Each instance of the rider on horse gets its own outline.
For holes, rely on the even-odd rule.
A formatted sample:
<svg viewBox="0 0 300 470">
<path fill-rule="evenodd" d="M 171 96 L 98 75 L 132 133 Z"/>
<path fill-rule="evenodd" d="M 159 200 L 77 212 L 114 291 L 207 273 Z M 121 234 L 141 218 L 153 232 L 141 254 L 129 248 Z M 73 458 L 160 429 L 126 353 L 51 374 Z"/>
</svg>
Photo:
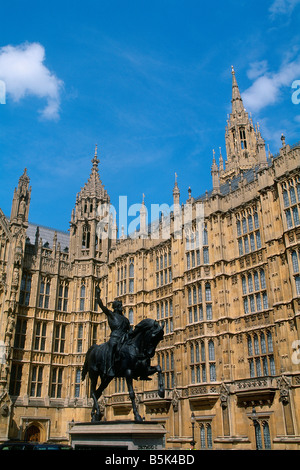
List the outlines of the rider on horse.
<svg viewBox="0 0 300 470">
<path fill-rule="evenodd" d="M 108 323 L 111 330 L 109 341 L 107 343 L 108 349 L 107 347 L 106 368 L 106 375 L 113 377 L 115 376 L 115 370 L 114 366 L 119 348 L 132 330 L 129 320 L 123 315 L 122 310 L 123 312 L 122 302 L 115 300 L 113 303 L 113 312 L 104 306 L 102 301 L 100 297 L 101 291 L 99 287 L 96 287 L 96 300 L 101 309 L 106 315 L 108 319 Z"/>
</svg>

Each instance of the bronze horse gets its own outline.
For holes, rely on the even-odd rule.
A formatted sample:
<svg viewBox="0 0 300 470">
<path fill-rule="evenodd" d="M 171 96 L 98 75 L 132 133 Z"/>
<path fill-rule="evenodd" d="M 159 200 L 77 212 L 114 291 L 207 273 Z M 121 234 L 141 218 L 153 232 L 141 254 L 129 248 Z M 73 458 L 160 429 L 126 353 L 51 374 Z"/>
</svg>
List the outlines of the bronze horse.
<svg viewBox="0 0 300 470">
<path fill-rule="evenodd" d="M 106 373 L 106 358 L 108 347 L 108 343 L 104 343 L 100 345 L 92 345 L 87 352 L 82 372 L 82 380 L 84 380 L 88 372 L 91 383 L 91 396 L 94 402 L 91 414 L 93 423 L 101 420 L 101 413 L 98 403 L 98 399 L 114 377 L 125 377 L 128 390 L 132 405 L 135 421 L 141 422 L 142 419 L 138 412 L 135 401 L 135 395 L 133 387 L 133 380 L 152 380 L 148 377 L 158 372 L 158 394 L 162 399 L 164 396 L 164 383 L 160 365 L 151 366 L 151 358 L 154 356 L 156 347 L 162 339 L 164 334 L 163 329 L 156 320 L 148 319 L 143 319 L 127 337 L 118 349 L 118 353 L 115 359 L 113 376 Z M 98 376 L 102 381 L 97 389 Z"/>
</svg>

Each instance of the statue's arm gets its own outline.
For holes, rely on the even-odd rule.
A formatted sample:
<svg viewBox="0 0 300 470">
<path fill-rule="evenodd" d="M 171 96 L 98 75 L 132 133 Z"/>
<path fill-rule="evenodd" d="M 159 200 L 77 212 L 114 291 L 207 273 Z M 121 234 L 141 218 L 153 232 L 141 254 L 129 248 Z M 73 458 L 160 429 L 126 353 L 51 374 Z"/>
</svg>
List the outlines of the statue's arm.
<svg viewBox="0 0 300 470">
<path fill-rule="evenodd" d="M 102 311 L 107 315 L 109 315 L 111 313 L 109 309 L 105 306 L 104 305 L 100 297 L 101 291 L 99 287 L 96 287 L 95 294 L 96 300 Z"/>
</svg>

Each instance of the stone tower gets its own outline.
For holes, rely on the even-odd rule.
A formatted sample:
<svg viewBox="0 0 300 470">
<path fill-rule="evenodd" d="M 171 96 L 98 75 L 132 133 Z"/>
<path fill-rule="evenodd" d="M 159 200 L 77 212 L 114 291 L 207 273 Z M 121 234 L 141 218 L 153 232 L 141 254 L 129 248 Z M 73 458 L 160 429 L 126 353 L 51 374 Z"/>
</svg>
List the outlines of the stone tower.
<svg viewBox="0 0 300 470">
<path fill-rule="evenodd" d="M 71 260 L 75 260 L 83 257 L 94 258 L 104 261 L 107 259 L 108 252 L 112 244 L 112 241 L 116 239 L 116 226 L 110 211 L 110 198 L 100 179 L 98 167 L 99 161 L 97 154 L 97 147 L 96 145 L 94 158 L 92 160 L 92 168 L 90 176 L 87 182 L 77 195 L 76 199 L 75 208 L 72 212 L 70 226 L 70 252 Z"/>
<path fill-rule="evenodd" d="M 233 67 L 232 68 L 232 110 L 227 121 L 227 125 L 225 131 L 225 138 L 227 158 L 224 169 L 223 164 L 223 157 L 220 161 L 220 184 L 224 183 L 230 179 L 238 175 L 242 172 L 251 168 L 257 167 L 261 168 L 266 166 L 267 162 L 265 146 L 265 142 L 261 135 L 258 124 L 254 127 L 252 119 L 245 110 Z"/>
</svg>

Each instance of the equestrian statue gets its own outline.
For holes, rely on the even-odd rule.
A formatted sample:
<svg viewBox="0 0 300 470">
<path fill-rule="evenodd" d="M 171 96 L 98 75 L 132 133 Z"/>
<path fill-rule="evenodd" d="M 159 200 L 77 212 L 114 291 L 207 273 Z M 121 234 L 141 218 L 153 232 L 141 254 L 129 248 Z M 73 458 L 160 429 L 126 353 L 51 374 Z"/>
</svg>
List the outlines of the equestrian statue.
<svg viewBox="0 0 300 470">
<path fill-rule="evenodd" d="M 95 297 L 98 304 L 103 312 L 107 317 L 111 333 L 108 341 L 100 345 L 94 344 L 87 350 L 82 372 L 82 379 L 83 381 L 88 373 L 91 383 L 91 396 L 93 399 L 93 406 L 91 414 L 91 421 L 96 422 L 101 421 L 101 412 L 99 407 L 98 400 L 111 381 L 115 377 L 122 377 L 126 379 L 127 386 L 132 405 L 135 421 L 141 422 L 142 419 L 138 412 L 135 400 L 135 395 L 133 387 L 133 380 L 152 380 L 148 377 L 158 372 L 158 394 L 162 399 L 164 396 L 164 383 L 160 365 L 151 366 L 151 358 L 154 356 L 157 345 L 163 338 L 164 332 L 158 321 L 146 318 L 132 328 L 129 321 L 123 314 L 122 302 L 117 300 L 113 301 L 113 311 L 109 310 L 103 303 L 100 297 L 101 293 L 100 288 L 96 287 Z M 97 389 L 97 383 L 100 376 L 101 382 Z"/>
</svg>

